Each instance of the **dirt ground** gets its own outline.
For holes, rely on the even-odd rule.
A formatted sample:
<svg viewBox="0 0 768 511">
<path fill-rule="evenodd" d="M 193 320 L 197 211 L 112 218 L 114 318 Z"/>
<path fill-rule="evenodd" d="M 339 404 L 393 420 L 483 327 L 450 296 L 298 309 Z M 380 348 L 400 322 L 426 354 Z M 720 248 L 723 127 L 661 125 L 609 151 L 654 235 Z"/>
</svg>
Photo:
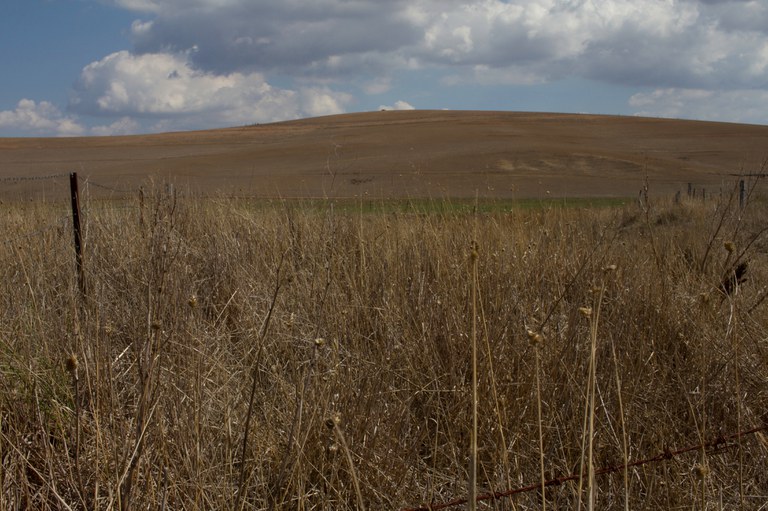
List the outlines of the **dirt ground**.
<svg viewBox="0 0 768 511">
<path fill-rule="evenodd" d="M 652 194 L 686 193 L 689 185 L 712 194 L 731 187 L 737 175 L 766 172 L 763 163 L 768 156 L 768 126 L 609 116 L 533 113 L 444 111 L 390 111 L 341 115 L 228 129 L 138 136 L 74 138 L 0 138 L 0 198 L 5 200 L 68 196 L 68 173 L 75 170 L 91 195 L 119 197 L 135 192 L 141 184 L 171 182 L 190 193 L 266 197 L 370 198 L 431 197 L 529 198 L 534 197 L 636 197 L 646 181 Z"/>
</svg>

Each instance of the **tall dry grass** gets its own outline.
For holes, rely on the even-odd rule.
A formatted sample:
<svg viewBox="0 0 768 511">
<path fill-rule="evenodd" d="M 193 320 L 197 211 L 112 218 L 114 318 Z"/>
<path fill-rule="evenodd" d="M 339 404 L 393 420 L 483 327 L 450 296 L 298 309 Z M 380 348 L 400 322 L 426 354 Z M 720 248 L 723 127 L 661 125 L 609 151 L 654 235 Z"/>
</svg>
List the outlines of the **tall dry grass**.
<svg viewBox="0 0 768 511">
<path fill-rule="evenodd" d="M 46 228 L 67 212 L 64 205 L 5 205 L 0 219 L 7 241 L 0 245 L 0 457 L 0 509 L 391 509 L 466 496 L 473 418 L 471 339 L 477 335 L 477 491 L 501 490 L 590 468 L 588 478 L 497 502 L 494 509 L 575 509 L 578 502 L 601 509 L 756 509 L 768 499 L 767 442 L 759 434 L 742 438 L 739 444 L 594 478 L 594 469 L 635 460 L 765 423 L 768 400 L 767 204 L 754 197 L 745 211 L 726 199 L 676 205 L 659 202 L 622 208 L 513 210 L 471 214 L 443 208 L 441 213 L 338 211 L 332 204 L 308 207 L 290 201 L 266 205 L 224 199 L 203 201 L 157 192 L 134 204 L 86 203 L 85 237 L 86 298 L 81 300 L 74 272 L 71 227 L 64 221 Z M 749 261 L 747 280 L 737 285 L 726 277 L 743 261 Z"/>
</svg>

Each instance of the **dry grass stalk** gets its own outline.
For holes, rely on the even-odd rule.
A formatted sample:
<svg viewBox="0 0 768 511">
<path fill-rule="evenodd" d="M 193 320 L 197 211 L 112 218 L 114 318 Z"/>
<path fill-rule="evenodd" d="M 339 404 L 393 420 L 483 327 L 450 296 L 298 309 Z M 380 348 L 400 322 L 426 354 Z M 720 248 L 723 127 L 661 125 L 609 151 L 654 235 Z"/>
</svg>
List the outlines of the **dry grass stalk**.
<svg viewBox="0 0 768 511">
<path fill-rule="evenodd" d="M 468 510 L 473 511 L 477 510 L 477 475 L 478 437 L 478 381 L 477 336 L 477 306 L 478 268 L 479 248 L 474 240 L 470 255 L 471 302 L 471 351 L 472 407 L 471 419 L 469 476 L 468 497 Z"/>
</svg>

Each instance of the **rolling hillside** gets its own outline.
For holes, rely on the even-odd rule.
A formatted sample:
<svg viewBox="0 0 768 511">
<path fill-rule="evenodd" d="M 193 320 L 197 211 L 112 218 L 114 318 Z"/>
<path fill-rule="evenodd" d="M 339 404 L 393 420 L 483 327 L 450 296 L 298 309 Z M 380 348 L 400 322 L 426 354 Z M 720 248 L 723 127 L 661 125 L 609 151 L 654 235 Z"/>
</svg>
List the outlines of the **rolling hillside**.
<svg viewBox="0 0 768 511">
<path fill-rule="evenodd" d="M 688 183 L 715 191 L 732 182 L 736 173 L 758 173 L 768 153 L 768 126 L 610 116 L 534 113 L 435 111 L 388 111 L 342 115 L 218 130 L 121 137 L 0 139 L 0 196 L 30 198 L 45 194 L 51 195 L 67 185 L 64 177 L 46 180 L 43 187 L 36 178 L 75 171 L 98 186 L 89 187 L 92 194 L 117 196 L 151 179 L 157 182 L 170 180 L 196 193 L 273 197 L 475 197 L 537 197 L 636 196 L 647 176 L 651 192 L 666 194 L 685 189 Z"/>
</svg>

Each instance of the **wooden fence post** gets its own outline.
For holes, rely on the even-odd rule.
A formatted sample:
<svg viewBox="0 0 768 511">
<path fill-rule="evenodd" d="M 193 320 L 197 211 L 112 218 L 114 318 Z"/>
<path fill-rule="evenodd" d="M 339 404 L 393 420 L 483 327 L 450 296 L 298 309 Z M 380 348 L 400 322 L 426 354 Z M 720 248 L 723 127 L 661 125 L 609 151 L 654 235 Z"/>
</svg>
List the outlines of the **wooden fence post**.
<svg viewBox="0 0 768 511">
<path fill-rule="evenodd" d="M 745 182 L 742 178 L 739 182 L 739 199 L 740 209 L 744 209 L 745 203 Z"/>
<path fill-rule="evenodd" d="M 77 172 L 70 172 L 70 181 L 72 212 L 74 236 L 76 263 L 76 268 L 79 288 L 82 296 L 84 297 L 86 291 L 83 264 L 82 241 L 82 233 L 80 220 L 81 214 L 79 196 L 79 190 Z"/>
</svg>

